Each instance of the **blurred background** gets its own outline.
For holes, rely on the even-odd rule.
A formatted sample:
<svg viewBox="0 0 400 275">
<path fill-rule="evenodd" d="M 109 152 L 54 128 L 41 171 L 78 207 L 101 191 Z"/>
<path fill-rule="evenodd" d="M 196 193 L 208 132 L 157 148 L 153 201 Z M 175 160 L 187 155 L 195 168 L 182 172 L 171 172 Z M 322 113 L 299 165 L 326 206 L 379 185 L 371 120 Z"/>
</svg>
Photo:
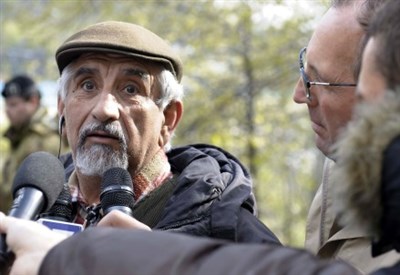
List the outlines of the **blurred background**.
<svg viewBox="0 0 400 275">
<path fill-rule="evenodd" d="M 131 22 L 144 26 L 169 41 L 180 55 L 184 64 L 185 110 L 183 119 L 177 131 L 173 144 L 178 146 L 193 143 L 209 143 L 223 148 L 238 157 L 249 170 L 252 176 L 261 220 L 273 230 L 283 243 L 299 247 L 303 246 L 306 217 L 311 200 L 319 183 L 323 158 L 315 147 L 306 106 L 299 106 L 292 101 L 292 93 L 299 76 L 298 63 L 298 52 L 308 41 L 314 27 L 329 5 L 329 0 L 243 0 L 207 1 L 195 0 L 153 1 L 149 0 L 113 1 L 87 0 L 0 0 L 0 90 L 6 80 L 18 73 L 25 73 L 36 79 L 43 95 L 43 102 L 54 114 L 56 110 L 58 72 L 54 57 L 55 50 L 70 35 L 88 25 L 107 20 L 118 20 Z M 4 102 L 0 99 L 0 166 L 9 146 L 2 136 L 8 124 L 4 111 Z"/>
</svg>

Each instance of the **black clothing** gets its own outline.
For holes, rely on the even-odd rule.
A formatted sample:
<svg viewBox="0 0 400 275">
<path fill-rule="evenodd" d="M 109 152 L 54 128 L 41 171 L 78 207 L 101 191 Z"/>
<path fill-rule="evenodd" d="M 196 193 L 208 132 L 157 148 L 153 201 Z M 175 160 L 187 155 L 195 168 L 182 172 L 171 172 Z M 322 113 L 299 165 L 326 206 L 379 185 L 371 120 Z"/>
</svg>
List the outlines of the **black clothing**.
<svg viewBox="0 0 400 275">
<path fill-rule="evenodd" d="M 398 263 L 391 267 L 383 268 L 376 271 L 371 274 L 372 275 L 396 275 L 400 274 L 400 260 Z"/>
<path fill-rule="evenodd" d="M 196 236 L 205 236 L 230 240 L 237 242 L 268 242 L 280 244 L 278 238 L 262 223 L 256 217 L 256 205 L 252 189 L 252 180 L 247 170 L 235 157 L 218 147 L 201 144 L 174 148 L 167 153 L 168 158 L 174 178 L 174 190 L 167 201 L 158 222 L 151 228 L 159 230 L 164 230 L 188 234 Z M 70 166 L 65 169 L 68 174 L 72 171 Z M 145 222 L 145 220 L 138 217 L 139 221 Z M 157 192 L 157 188 L 149 194 Z M 62 157 L 67 161 L 68 157 Z"/>
<path fill-rule="evenodd" d="M 60 275 L 73 274 L 96 274 L 109 275 L 113 274 L 170 275 L 202 275 L 206 274 L 219 275 L 227 274 L 232 275 L 253 274 L 300 275 L 351 275 L 360 274 L 357 270 L 340 260 L 322 260 L 304 250 L 290 248 L 268 243 L 262 244 L 235 244 L 227 241 L 204 238 L 198 238 L 164 232 L 150 232 L 139 230 L 132 230 L 100 227 L 90 229 L 66 239 L 51 250 L 44 259 L 39 270 L 39 275 L 56 274 Z"/>
</svg>

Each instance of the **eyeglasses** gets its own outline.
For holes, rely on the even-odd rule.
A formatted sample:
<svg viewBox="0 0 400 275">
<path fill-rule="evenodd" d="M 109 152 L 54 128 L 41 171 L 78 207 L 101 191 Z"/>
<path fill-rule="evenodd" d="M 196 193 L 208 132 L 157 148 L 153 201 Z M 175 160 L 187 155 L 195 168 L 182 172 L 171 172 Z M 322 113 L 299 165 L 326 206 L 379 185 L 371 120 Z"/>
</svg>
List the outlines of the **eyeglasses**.
<svg viewBox="0 0 400 275">
<path fill-rule="evenodd" d="M 307 99 L 311 100 L 311 93 L 310 91 L 311 85 L 333 86 L 339 86 L 354 87 L 358 84 L 350 83 L 335 83 L 319 82 L 309 81 L 309 80 L 305 72 L 306 61 L 305 58 L 306 51 L 306 47 L 305 47 L 300 50 L 299 57 L 299 62 L 300 72 L 305 89 Z"/>
</svg>

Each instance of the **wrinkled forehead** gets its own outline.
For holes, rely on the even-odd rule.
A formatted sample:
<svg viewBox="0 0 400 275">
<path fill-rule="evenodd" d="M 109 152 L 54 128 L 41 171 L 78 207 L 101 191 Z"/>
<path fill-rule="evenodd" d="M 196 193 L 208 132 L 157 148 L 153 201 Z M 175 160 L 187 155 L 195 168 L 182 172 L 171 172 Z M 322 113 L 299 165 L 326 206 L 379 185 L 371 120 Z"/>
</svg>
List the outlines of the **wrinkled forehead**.
<svg viewBox="0 0 400 275">
<path fill-rule="evenodd" d="M 160 90 L 159 77 L 164 69 L 165 70 L 163 65 L 156 62 L 149 61 L 144 59 L 117 54 L 92 52 L 90 53 L 86 53 L 81 55 L 68 65 L 63 71 L 59 81 L 60 88 L 59 93 L 61 100 L 64 100 L 70 90 L 74 88 L 78 81 L 82 81 L 86 77 L 95 77 L 104 81 L 104 77 L 110 72 L 114 75 L 113 82 L 128 78 L 134 81 L 139 81 L 144 85 L 150 89 L 150 92 L 159 97 Z"/>
</svg>

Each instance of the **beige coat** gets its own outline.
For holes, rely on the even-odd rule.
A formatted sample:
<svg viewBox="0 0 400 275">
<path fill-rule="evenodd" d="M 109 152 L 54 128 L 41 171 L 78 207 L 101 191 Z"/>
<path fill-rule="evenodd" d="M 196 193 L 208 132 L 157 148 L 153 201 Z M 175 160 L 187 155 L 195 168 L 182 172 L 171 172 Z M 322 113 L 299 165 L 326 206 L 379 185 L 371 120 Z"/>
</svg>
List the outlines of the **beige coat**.
<svg viewBox="0 0 400 275">
<path fill-rule="evenodd" d="M 379 200 L 380 176 L 383 150 L 392 138 L 400 133 L 400 91 L 395 95 L 388 92 L 384 100 L 371 106 L 359 106 L 356 113 L 363 120 L 351 122 L 336 146 L 336 157 L 339 161 L 339 166 L 329 158 L 325 160 L 322 182 L 311 205 L 307 220 L 306 237 L 305 245 L 307 249 L 323 258 L 339 258 L 348 262 L 364 273 L 368 273 L 382 267 L 389 266 L 400 260 L 400 254 L 392 251 L 375 258 L 371 257 L 371 237 L 374 232 L 371 228 L 377 229 L 381 209 Z M 347 226 L 339 226 L 338 211 L 342 218 L 341 223 Z M 354 197 L 355 192 L 362 195 Z"/>
<path fill-rule="evenodd" d="M 337 217 L 333 205 L 333 198 L 331 174 L 331 170 L 334 163 L 331 159 L 326 159 L 325 162 L 322 182 L 315 196 L 310 208 L 307 220 L 305 248 L 313 253 L 323 258 L 333 258 L 345 260 L 364 273 L 368 273 L 382 267 L 390 266 L 400 260 L 400 255 L 393 251 L 375 258 L 371 257 L 371 241 L 363 228 L 350 227 L 350 226 L 342 228 L 337 223 Z"/>
</svg>

